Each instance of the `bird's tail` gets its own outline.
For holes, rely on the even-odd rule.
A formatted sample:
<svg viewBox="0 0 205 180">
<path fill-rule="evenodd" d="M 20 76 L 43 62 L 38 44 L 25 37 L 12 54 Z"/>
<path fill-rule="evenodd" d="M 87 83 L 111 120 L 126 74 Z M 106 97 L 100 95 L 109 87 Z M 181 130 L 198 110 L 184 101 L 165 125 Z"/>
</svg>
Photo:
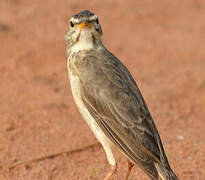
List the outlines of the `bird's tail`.
<svg viewBox="0 0 205 180">
<path fill-rule="evenodd" d="M 162 165 L 160 165 L 156 163 L 155 166 L 157 170 L 160 177 L 164 180 L 179 180 L 178 178 L 169 166 L 169 165 L 166 167 Z"/>
</svg>

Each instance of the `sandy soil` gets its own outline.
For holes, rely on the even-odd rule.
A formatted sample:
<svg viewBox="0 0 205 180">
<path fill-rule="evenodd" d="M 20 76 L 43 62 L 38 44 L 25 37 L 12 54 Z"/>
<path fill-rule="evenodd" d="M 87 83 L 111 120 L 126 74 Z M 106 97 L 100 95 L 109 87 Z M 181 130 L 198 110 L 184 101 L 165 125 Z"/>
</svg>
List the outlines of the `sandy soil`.
<svg viewBox="0 0 205 180">
<path fill-rule="evenodd" d="M 68 29 L 68 18 L 75 13 L 85 9 L 93 10 L 99 17 L 103 28 L 105 45 L 128 67 L 138 84 L 152 113 L 161 136 L 172 167 L 181 180 L 205 180 L 205 125 L 204 121 L 205 113 L 205 8 L 205 0 L 172 0 L 114 1 L 107 0 L 77 1 L 37 0 L 33 1 L 21 0 L 0 0 L 0 7 L 0 180 L 102 180 L 109 168 L 104 151 L 98 143 L 79 114 L 72 98 L 66 66 L 66 59 L 64 35 Z M 113 180 L 122 180 L 126 170 L 126 159 L 116 150 L 116 156 L 119 163 L 119 169 Z M 148 179 L 141 170 L 135 167 L 130 178 L 143 180 Z"/>
</svg>

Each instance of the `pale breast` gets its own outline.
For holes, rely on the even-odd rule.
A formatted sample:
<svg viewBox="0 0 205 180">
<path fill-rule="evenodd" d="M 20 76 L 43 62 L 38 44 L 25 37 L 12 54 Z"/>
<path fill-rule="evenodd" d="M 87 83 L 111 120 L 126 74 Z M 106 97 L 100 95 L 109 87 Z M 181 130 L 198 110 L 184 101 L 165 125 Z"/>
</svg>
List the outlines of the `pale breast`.
<svg viewBox="0 0 205 180">
<path fill-rule="evenodd" d="M 87 109 L 84 105 L 83 101 L 82 103 L 80 88 L 81 85 L 78 77 L 73 75 L 73 74 L 70 68 L 69 61 L 68 62 L 68 66 L 69 76 L 71 87 L 72 93 L 76 104 L 79 110 L 79 111 L 85 120 L 92 131 L 96 137 L 101 143 L 103 141 L 108 138 L 105 136 L 103 132 L 97 124 L 96 122 L 91 115 Z"/>
</svg>

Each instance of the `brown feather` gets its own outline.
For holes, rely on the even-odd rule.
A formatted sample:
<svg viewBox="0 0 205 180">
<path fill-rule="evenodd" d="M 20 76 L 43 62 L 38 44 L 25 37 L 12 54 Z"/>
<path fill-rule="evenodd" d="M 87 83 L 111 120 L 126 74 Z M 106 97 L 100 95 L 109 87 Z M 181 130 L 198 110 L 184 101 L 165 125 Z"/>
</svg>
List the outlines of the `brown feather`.
<svg viewBox="0 0 205 180">
<path fill-rule="evenodd" d="M 169 167 L 169 165 L 157 130 L 154 124 L 154 122 L 141 94 L 134 80 L 129 72 L 123 64 L 115 57 L 105 49 L 100 49 L 98 52 L 98 57 L 94 51 L 81 51 L 75 55 L 75 60 L 71 64 L 72 73 L 78 77 L 81 83 L 80 89 L 82 101 L 99 126 L 105 134 L 114 144 L 118 146 L 121 151 L 136 164 L 140 166 L 148 175 L 152 179 L 158 179 L 158 174 L 154 164 L 155 163 Z"/>
</svg>

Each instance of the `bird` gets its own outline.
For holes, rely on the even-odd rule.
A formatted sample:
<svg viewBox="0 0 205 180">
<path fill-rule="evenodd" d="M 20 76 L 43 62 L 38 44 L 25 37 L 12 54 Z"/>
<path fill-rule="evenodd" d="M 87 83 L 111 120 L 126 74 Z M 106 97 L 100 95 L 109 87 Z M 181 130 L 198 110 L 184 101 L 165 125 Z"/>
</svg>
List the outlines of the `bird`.
<svg viewBox="0 0 205 180">
<path fill-rule="evenodd" d="M 178 178 L 170 167 L 160 136 L 150 112 L 136 82 L 129 71 L 122 62 L 103 45 L 102 38 L 102 29 L 97 15 L 88 10 L 84 10 L 72 16 L 69 20 L 69 31 L 65 34 L 65 39 L 67 43 L 66 50 L 68 57 L 67 64 L 72 94 L 80 113 L 87 123 L 93 133 L 104 149 L 108 161 L 110 165 L 109 171 L 103 180 L 110 180 L 117 170 L 117 162 L 113 152 L 113 148 L 117 148 L 124 154 L 128 161 L 128 168 L 126 173 L 125 180 L 128 180 L 131 171 L 134 165 L 139 166 L 151 180 L 156 180 L 160 178 L 164 180 L 178 180 Z"/>
</svg>

